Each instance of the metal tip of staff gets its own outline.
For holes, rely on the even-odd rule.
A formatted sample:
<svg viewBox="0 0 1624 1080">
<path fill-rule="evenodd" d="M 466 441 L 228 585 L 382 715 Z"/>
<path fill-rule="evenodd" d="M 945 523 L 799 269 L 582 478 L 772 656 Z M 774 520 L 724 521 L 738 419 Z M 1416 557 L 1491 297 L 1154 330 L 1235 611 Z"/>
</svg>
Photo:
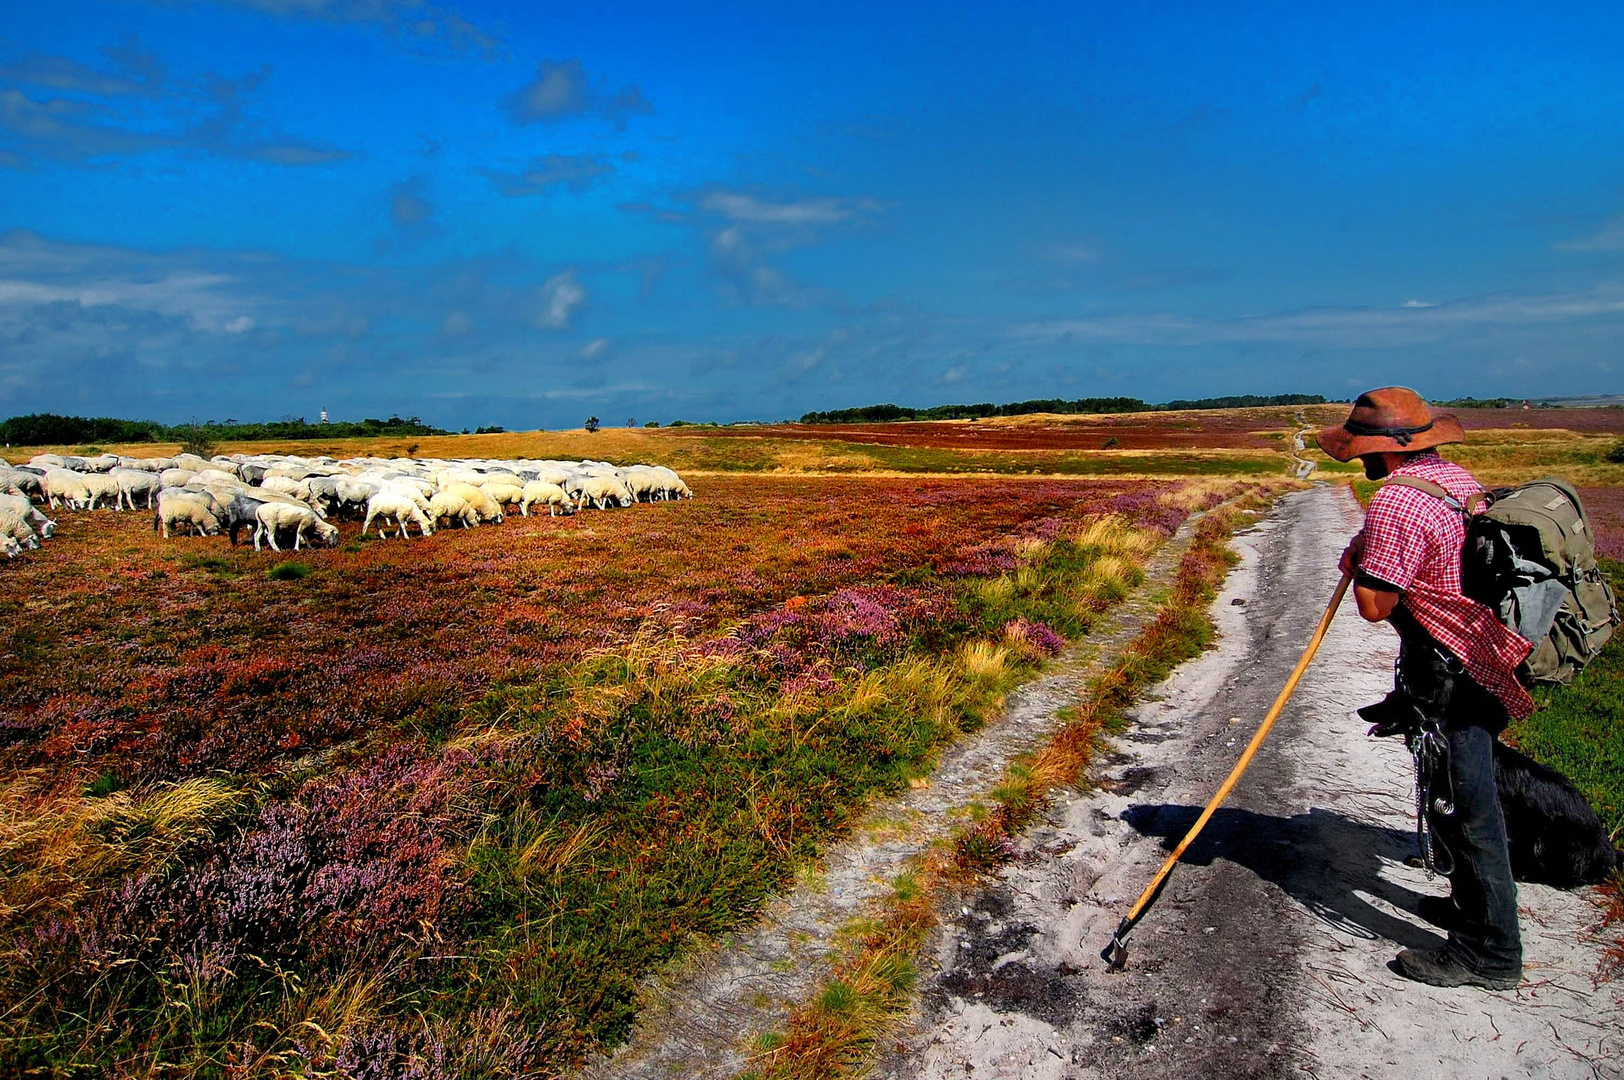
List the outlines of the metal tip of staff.
<svg viewBox="0 0 1624 1080">
<path fill-rule="evenodd" d="M 1127 951 L 1124 936 L 1130 928 L 1130 921 L 1125 917 L 1120 923 L 1110 942 L 1100 953 L 1101 958 L 1105 961 L 1109 970 L 1120 971 L 1126 967 Z"/>
</svg>

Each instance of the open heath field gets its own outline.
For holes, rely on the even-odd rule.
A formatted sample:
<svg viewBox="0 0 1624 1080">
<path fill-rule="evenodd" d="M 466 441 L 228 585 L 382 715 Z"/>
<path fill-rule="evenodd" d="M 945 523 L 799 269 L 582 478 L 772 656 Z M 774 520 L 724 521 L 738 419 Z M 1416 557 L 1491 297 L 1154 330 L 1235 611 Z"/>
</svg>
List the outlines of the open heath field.
<svg viewBox="0 0 1624 1080">
<path fill-rule="evenodd" d="M 1249 489 L 1243 482 L 736 476 L 697 483 L 698 499 L 556 518 L 532 517 L 410 541 L 358 539 L 349 523 L 337 549 L 279 554 L 232 548 L 220 537 L 158 540 L 145 513 L 63 512 L 49 545 L 9 564 L 0 620 L 0 1072 L 126 1076 L 554 1074 L 629 1030 L 640 979 L 681 958 L 694 940 L 741 924 L 848 826 L 868 800 L 928 773 L 938 748 L 991 715 L 1005 691 L 1077 637 L 1139 580 L 1144 560 L 1189 513 Z"/>
<path fill-rule="evenodd" d="M 1293 409 L 1269 409 L 1086 416 L 1037 415 L 983 420 L 857 425 L 689 426 L 655 429 L 605 428 L 599 431 L 534 431 L 497 434 L 226 443 L 219 448 L 226 453 L 283 453 L 303 455 L 597 459 L 664 464 L 686 475 L 768 472 L 799 474 L 1007 475 L 1102 476 L 1173 478 L 1192 476 L 1266 476 L 1281 473 L 1295 422 Z M 77 453 L 84 447 L 8 447 L 2 455 L 19 463 L 38 453 Z M 97 448 L 130 455 L 173 454 L 178 445 L 132 444 Z"/>
</svg>

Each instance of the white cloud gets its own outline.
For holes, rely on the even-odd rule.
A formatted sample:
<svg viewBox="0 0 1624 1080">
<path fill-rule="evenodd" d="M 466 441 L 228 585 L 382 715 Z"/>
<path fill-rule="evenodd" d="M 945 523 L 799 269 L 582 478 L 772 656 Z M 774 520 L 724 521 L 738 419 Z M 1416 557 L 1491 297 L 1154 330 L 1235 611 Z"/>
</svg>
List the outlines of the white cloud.
<svg viewBox="0 0 1624 1080">
<path fill-rule="evenodd" d="M 1438 341 L 1489 328 L 1549 324 L 1624 315 L 1624 285 L 1608 283 L 1582 292 L 1551 294 L 1495 294 L 1451 303 L 1391 308 L 1320 308 L 1226 319 L 1200 318 L 1173 313 L 1111 316 L 1026 323 L 1015 327 L 1013 337 L 1026 340 L 1069 341 L 1154 345 L 1202 345 L 1219 343 L 1284 342 L 1330 347 L 1384 348 Z"/>
<path fill-rule="evenodd" d="M 774 202 L 746 193 L 718 189 L 704 193 L 697 202 L 700 208 L 734 222 L 762 225 L 786 225 L 790 226 L 838 224 L 850 220 L 861 212 L 872 212 L 878 209 L 878 204 L 868 199 L 851 200 L 828 197 L 818 197 Z"/>
<path fill-rule="evenodd" d="M 240 316 L 227 322 L 224 327 L 226 332 L 232 334 L 239 334 L 248 332 L 256 326 L 256 320 L 248 316 Z"/>
<path fill-rule="evenodd" d="M 1437 303 L 1423 301 L 1418 299 L 1412 298 L 1403 303 L 1402 307 L 1413 309 L 1437 307 Z"/>
<path fill-rule="evenodd" d="M 540 291 L 543 308 L 539 318 L 543 326 L 554 329 L 563 329 L 568 327 L 575 313 L 588 296 L 585 288 L 577 281 L 573 270 L 567 270 L 547 280 Z"/>
<path fill-rule="evenodd" d="M 544 60 L 539 62 L 535 79 L 503 98 L 502 104 L 512 122 L 519 125 L 557 123 L 571 118 L 593 116 L 606 120 L 617 129 L 624 129 L 628 115 L 654 113 L 653 106 L 634 83 L 613 89 L 601 78 L 594 83 L 577 57 L 558 61 Z"/>
<path fill-rule="evenodd" d="M 941 382 L 951 384 L 963 381 L 969 375 L 969 366 L 965 364 L 957 364 L 946 369 L 941 376 Z"/>
<path fill-rule="evenodd" d="M 1076 264 L 1097 261 L 1100 257 L 1099 252 L 1093 248 L 1080 244 L 1053 244 L 1041 250 L 1040 257 L 1047 261 L 1066 264 Z"/>
<path fill-rule="evenodd" d="M 596 338 L 585 344 L 580 351 L 579 358 L 583 360 L 592 360 L 603 354 L 609 348 L 610 342 L 608 338 Z"/>
<path fill-rule="evenodd" d="M 1603 225 L 1594 235 L 1557 244 L 1557 248 L 1563 250 L 1624 250 L 1624 214 Z"/>
<path fill-rule="evenodd" d="M 231 276 L 202 272 L 177 272 L 149 281 L 109 278 L 71 283 L 53 283 L 16 279 L 0 279 L 0 306 L 31 306 L 67 302 L 87 308 L 113 306 L 186 318 L 194 327 L 205 330 L 223 327 L 234 334 L 242 331 L 231 328 L 248 318 L 246 329 L 254 324 L 254 320 L 242 314 L 243 300 L 223 291 L 236 282 Z"/>
</svg>

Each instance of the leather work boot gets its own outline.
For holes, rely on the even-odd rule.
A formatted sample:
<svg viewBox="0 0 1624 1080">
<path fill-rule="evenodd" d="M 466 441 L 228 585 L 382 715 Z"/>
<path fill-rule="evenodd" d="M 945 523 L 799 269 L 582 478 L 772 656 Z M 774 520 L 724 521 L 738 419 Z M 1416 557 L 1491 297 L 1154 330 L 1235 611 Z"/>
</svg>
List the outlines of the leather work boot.
<svg viewBox="0 0 1624 1080">
<path fill-rule="evenodd" d="M 1412 980 L 1439 987 L 1476 986 L 1494 990 L 1508 990 L 1516 988 L 1521 980 L 1521 969 L 1493 974 L 1480 973 L 1467 968 L 1443 949 L 1429 950 L 1405 949 L 1399 953 L 1390 966 L 1398 973 Z"/>
<path fill-rule="evenodd" d="M 1456 928 L 1460 923 L 1460 912 L 1451 897 L 1422 896 L 1417 903 L 1417 914 L 1426 922 L 1439 929 L 1450 930 Z"/>
</svg>

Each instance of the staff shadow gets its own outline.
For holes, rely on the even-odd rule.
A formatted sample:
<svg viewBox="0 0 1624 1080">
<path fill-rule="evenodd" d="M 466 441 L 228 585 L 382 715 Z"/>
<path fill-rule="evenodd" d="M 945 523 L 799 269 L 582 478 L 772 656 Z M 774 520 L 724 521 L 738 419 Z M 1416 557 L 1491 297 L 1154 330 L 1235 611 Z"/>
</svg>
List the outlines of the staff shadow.
<svg viewBox="0 0 1624 1080">
<path fill-rule="evenodd" d="M 1319 807 L 1288 817 L 1221 807 L 1180 861 L 1207 867 L 1220 859 L 1242 867 L 1275 884 L 1328 926 L 1367 940 L 1385 939 L 1406 948 L 1429 949 L 1444 944 L 1442 935 L 1393 916 L 1370 903 L 1364 896 L 1374 896 L 1414 915 L 1421 895 L 1382 877 L 1383 862 L 1401 862 L 1417 852 L 1414 833 L 1367 824 Z M 1203 808 L 1173 804 L 1141 804 L 1126 809 L 1122 819 L 1142 835 L 1161 838 L 1163 850 L 1172 851 L 1196 820 Z M 1447 893 L 1447 882 L 1440 880 L 1441 891 Z"/>
</svg>

